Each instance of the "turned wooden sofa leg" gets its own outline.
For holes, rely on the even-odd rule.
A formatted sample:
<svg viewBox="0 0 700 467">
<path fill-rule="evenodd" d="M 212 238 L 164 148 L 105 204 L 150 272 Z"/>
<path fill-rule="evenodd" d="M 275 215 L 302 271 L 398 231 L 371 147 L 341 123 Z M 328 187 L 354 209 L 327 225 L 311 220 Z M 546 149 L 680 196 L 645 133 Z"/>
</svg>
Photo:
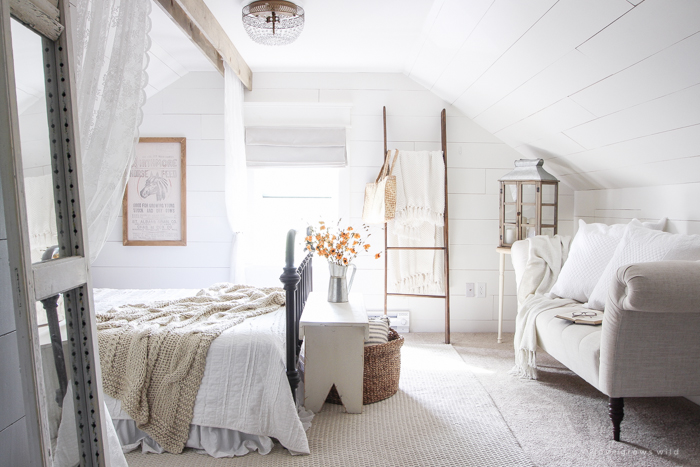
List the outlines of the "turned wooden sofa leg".
<svg viewBox="0 0 700 467">
<path fill-rule="evenodd" d="M 609 397 L 609 415 L 611 420 L 613 424 L 613 439 L 616 441 L 620 441 L 620 426 L 624 416 L 624 402 L 623 398 L 617 398 Z"/>
</svg>

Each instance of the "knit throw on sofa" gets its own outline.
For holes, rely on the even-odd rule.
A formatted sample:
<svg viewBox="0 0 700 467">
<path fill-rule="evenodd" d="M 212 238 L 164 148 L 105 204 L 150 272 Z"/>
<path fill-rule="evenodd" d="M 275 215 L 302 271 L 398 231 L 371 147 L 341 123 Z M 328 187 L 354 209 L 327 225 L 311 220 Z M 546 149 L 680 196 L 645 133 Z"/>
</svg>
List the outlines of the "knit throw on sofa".
<svg viewBox="0 0 700 467">
<path fill-rule="evenodd" d="M 175 300 L 117 307 L 97 315 L 98 340 L 104 391 L 110 396 L 121 401 L 122 407 L 136 422 L 138 427 L 146 432 L 166 450 L 175 453 L 181 453 L 188 438 L 196 396 L 203 376 L 207 352 L 213 340 L 227 329 L 249 318 L 274 311 L 286 302 L 282 288 L 254 288 L 249 286 L 221 283 L 200 291 L 196 296 Z"/>
<path fill-rule="evenodd" d="M 570 237 L 557 235 L 553 237 L 539 236 L 522 240 L 528 244 L 528 259 L 520 282 L 517 286 L 518 312 L 516 316 L 514 341 L 515 355 L 515 365 L 509 373 L 528 379 L 537 379 L 536 349 L 537 345 L 536 319 L 539 314 L 552 308 L 576 304 L 574 300 L 562 299 L 550 299 L 544 295 L 549 292 L 556 282 L 562 267 L 568 255 Z"/>
</svg>

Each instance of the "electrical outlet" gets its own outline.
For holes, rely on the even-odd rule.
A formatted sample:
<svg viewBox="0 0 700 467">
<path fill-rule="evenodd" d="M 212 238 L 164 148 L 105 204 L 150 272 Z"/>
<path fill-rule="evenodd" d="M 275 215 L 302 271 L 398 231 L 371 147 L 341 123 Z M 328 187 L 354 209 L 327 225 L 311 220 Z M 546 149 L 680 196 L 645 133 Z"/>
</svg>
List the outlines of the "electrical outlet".
<svg viewBox="0 0 700 467">
<path fill-rule="evenodd" d="M 466 283 L 466 297 L 475 297 L 475 284 L 473 283 Z"/>
<path fill-rule="evenodd" d="M 477 283 L 477 297 L 480 298 L 485 298 L 486 296 L 486 283 L 480 282 L 481 283 Z"/>
</svg>

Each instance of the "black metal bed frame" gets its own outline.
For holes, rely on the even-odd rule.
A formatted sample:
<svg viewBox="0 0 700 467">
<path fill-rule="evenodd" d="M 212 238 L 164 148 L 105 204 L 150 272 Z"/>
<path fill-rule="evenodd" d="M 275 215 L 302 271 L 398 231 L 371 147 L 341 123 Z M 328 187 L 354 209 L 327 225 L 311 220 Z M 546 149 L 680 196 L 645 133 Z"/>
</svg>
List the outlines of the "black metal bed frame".
<svg viewBox="0 0 700 467">
<path fill-rule="evenodd" d="M 298 363 L 302 342 L 299 338 L 299 321 L 309 294 L 312 290 L 312 259 L 313 251 L 309 251 L 296 268 L 294 264 L 294 254 L 296 231 L 292 229 L 287 232 L 286 253 L 286 260 L 280 280 L 286 292 L 286 350 L 287 368 L 286 372 L 294 399 L 296 403 L 296 391 L 301 380 L 298 368 Z"/>
<path fill-rule="evenodd" d="M 287 233 L 286 258 L 286 263 L 280 278 L 286 292 L 286 353 L 287 367 L 286 371 L 293 397 L 296 403 L 296 391 L 301 380 L 298 368 L 298 361 L 302 342 L 299 338 L 299 321 L 309 294 L 312 290 L 312 259 L 313 251 L 308 252 L 297 267 L 294 266 L 294 254 L 296 231 L 292 229 Z M 57 315 L 57 310 L 59 295 L 41 301 L 47 313 L 56 369 L 59 381 L 59 388 L 56 392 L 56 402 L 61 406 L 65 395 L 67 384 L 67 377 Z M 41 259 L 43 261 L 50 259 L 55 247 L 50 247 Z"/>
</svg>

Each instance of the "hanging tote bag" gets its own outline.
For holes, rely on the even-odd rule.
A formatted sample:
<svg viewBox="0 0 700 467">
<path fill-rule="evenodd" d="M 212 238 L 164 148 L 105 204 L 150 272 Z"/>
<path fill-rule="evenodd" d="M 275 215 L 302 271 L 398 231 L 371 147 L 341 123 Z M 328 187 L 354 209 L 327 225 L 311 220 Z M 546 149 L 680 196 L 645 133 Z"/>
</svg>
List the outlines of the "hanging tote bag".
<svg viewBox="0 0 700 467">
<path fill-rule="evenodd" d="M 396 176 L 392 175 L 399 153 L 398 148 L 395 152 L 386 180 L 385 191 L 385 222 L 394 219 L 396 206 L 397 192 L 397 183 Z M 387 154 L 387 161 L 389 156 L 389 151 Z"/>
<path fill-rule="evenodd" d="M 398 150 L 395 150 L 395 154 L 391 166 L 389 162 L 391 151 L 387 152 L 384 163 L 375 182 L 366 184 L 363 211 L 363 222 L 369 224 L 382 224 L 394 218 L 396 202 L 396 177 L 392 175 L 394 165 L 398 156 Z"/>
</svg>

